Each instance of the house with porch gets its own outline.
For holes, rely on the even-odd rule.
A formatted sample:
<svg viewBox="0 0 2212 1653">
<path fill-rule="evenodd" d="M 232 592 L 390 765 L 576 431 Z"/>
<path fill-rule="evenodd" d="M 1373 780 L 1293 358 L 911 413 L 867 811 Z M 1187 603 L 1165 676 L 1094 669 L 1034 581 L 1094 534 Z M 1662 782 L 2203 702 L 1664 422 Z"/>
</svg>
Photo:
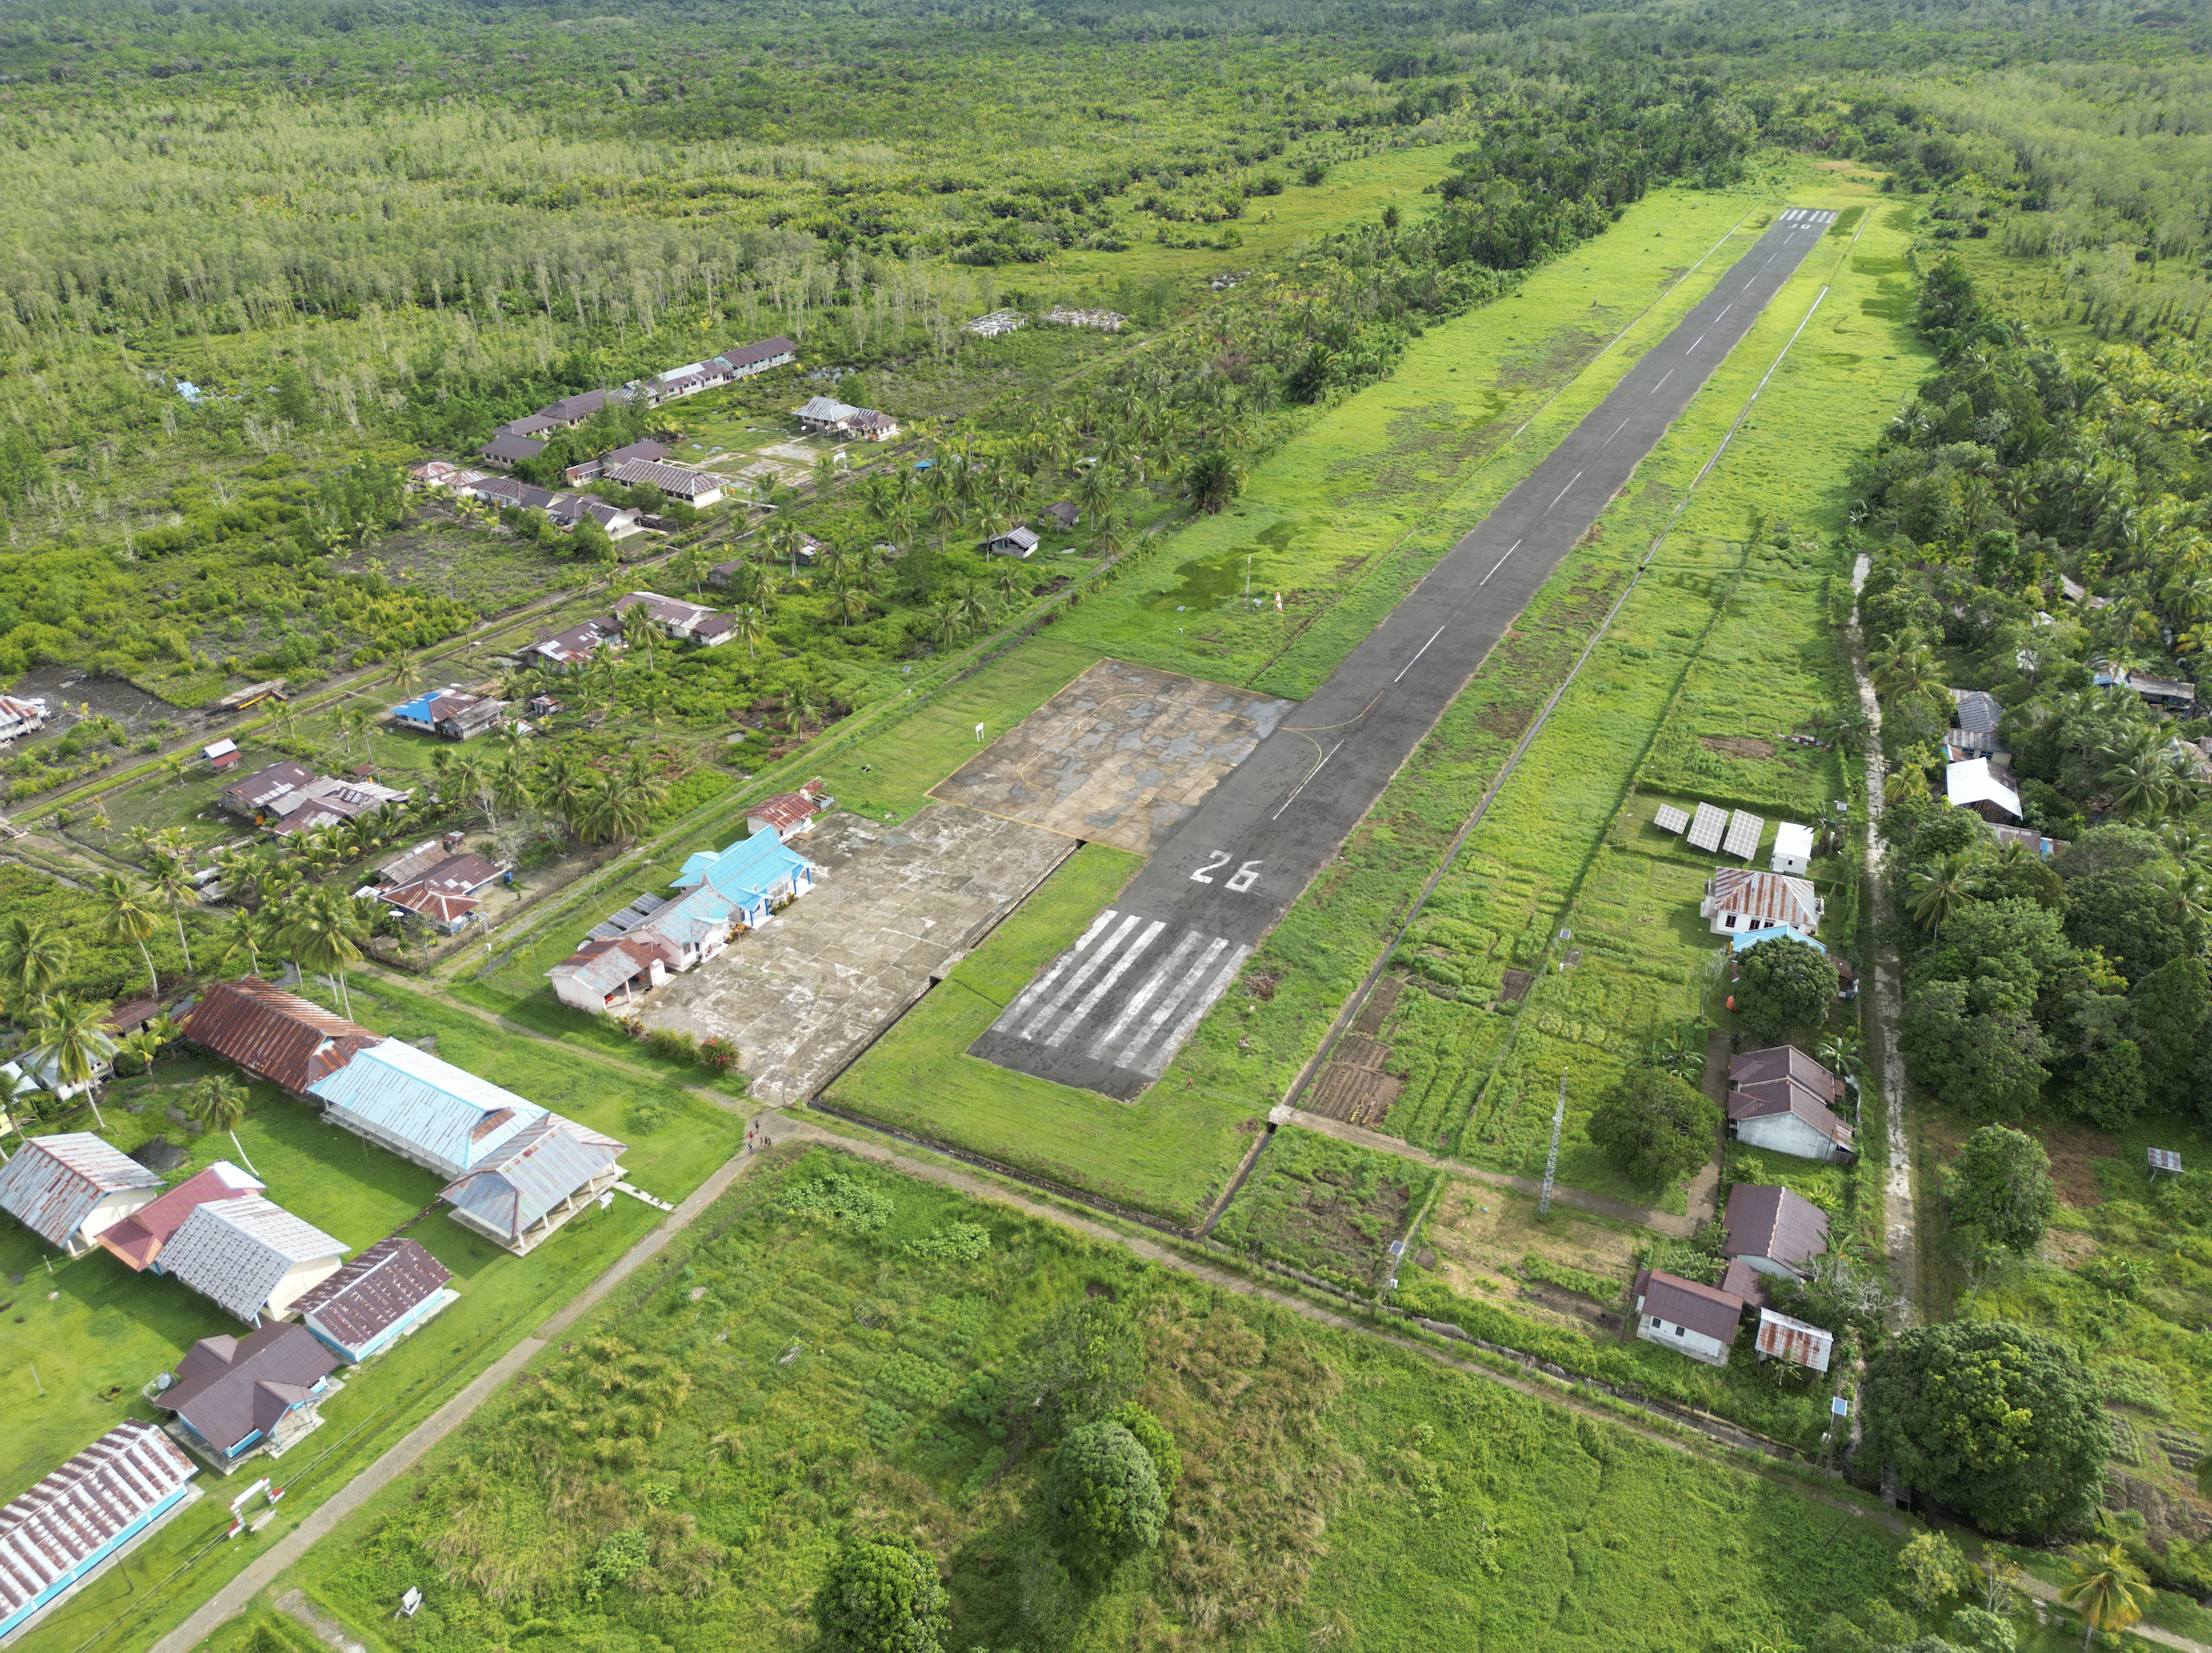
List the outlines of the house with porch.
<svg viewBox="0 0 2212 1653">
<path fill-rule="evenodd" d="M 442 1190 L 453 1219 L 517 1255 L 526 1255 L 577 1212 L 611 1193 L 624 1171 L 619 1161 L 626 1145 L 549 1112 L 511 1138 L 476 1169 Z"/>
<path fill-rule="evenodd" d="M 154 1405 L 171 1413 L 182 1435 L 222 1474 L 260 1452 L 278 1457 L 320 1425 L 319 1405 L 341 1386 L 331 1380 L 339 1362 L 312 1333 L 295 1323 L 271 1323 L 242 1338 L 224 1335 L 199 1340 L 180 1360 L 172 1382 L 153 1397 Z"/>
</svg>

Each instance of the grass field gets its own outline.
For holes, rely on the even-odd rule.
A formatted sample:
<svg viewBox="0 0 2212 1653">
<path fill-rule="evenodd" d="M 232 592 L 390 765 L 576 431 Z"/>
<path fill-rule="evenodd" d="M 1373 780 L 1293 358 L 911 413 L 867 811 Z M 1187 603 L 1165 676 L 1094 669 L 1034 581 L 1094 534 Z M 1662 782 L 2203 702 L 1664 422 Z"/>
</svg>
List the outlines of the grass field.
<svg viewBox="0 0 2212 1653">
<path fill-rule="evenodd" d="M 573 1345 L 372 1504 L 287 1577 L 375 1649 L 809 1646 L 808 1596 L 842 1533 L 878 1526 L 914 1532 L 950 1577 L 954 1621 L 946 1646 L 1046 1649 L 1182 1646 L 1706 1649 L 1809 1634 L 1830 1610 L 1853 1611 L 1889 1583 L 1891 1538 L 1879 1525 L 1733 1469 L 1665 1449 L 1366 1339 L 1195 1286 L 1055 1229 L 817 1150 L 785 1173 L 786 1186 L 836 1172 L 890 1208 L 874 1230 L 782 1212 L 768 1177 L 756 1173 L 703 1218 L 686 1241 L 578 1327 Z M 1141 1397 L 1175 1433 L 1185 1465 L 1163 1546 L 1090 1591 L 1073 1587 L 1043 1533 L 1037 1499 L 1049 1443 L 996 1420 L 992 1383 L 1054 1310 L 1110 1292 L 1142 1337 Z M 610 1357 L 600 1338 L 629 1345 L 632 1371 L 678 1360 L 690 1381 L 681 1401 L 639 1393 L 652 1434 L 599 1462 L 556 1441 L 533 1416 L 577 1390 L 581 1366 Z M 590 1601 L 583 1584 L 606 1538 L 630 1526 L 651 1534 L 653 1565 Z M 977 1225 L 989 1244 L 972 1262 L 928 1261 L 912 1248 L 957 1223 Z M 411 1581 L 427 1592 L 422 1613 L 394 1624 L 388 1603 Z M 251 1634 L 239 1624 L 212 1644 L 228 1653 Z"/>
<path fill-rule="evenodd" d="M 658 1221 L 662 1213 L 629 1198 L 574 1218 L 551 1242 L 518 1259 L 455 1225 L 436 1204 L 441 1178 L 323 1123 L 315 1111 L 256 1083 L 238 1139 L 276 1202 L 359 1250 L 403 1227 L 453 1271 L 461 1298 L 428 1327 L 365 1368 L 326 1409 L 324 1428 L 282 1462 L 290 1491 L 277 1532 L 291 1526 L 530 1327 L 566 1301 Z M 201 1338 L 243 1331 L 220 1309 L 170 1279 L 133 1274 L 104 1251 L 53 1265 L 36 1238 L 11 1223 L 0 1236 L 0 1270 L 11 1277 L 8 1336 L 0 1339 L 0 1391 L 9 1427 L 0 1431 L 0 1486 L 25 1486 L 126 1416 L 154 1417 L 137 1392 Z M 670 1086 L 630 1080 L 541 1043 L 511 1038 L 461 1012 L 394 990 L 354 986 L 355 1018 L 397 1038 L 434 1039 L 442 1057 L 630 1144 L 624 1162 L 631 1182 L 666 1199 L 679 1199 L 736 1151 L 744 1133 L 740 1118 Z M 200 1553 L 227 1525 L 227 1494 L 199 1504 L 151 1540 L 124 1573 L 111 1573 L 65 1605 L 20 1645 L 33 1649 L 143 1648 L 155 1630 L 251 1559 L 244 1541 Z M 129 1152 L 159 1130 L 191 1155 L 171 1186 L 212 1161 L 238 1155 L 226 1134 L 193 1136 L 161 1116 L 205 1072 L 228 1068 L 173 1056 L 145 1078 L 113 1086 L 106 1138 Z M 189 1560 L 187 1578 L 132 1617 L 145 1583 Z M 241 1487 L 258 1469 L 234 1477 Z"/>
<path fill-rule="evenodd" d="M 1094 842 L 1079 849 L 1021 907 L 827 1090 L 825 1102 L 1181 1223 L 1195 1221 L 1221 1192 L 1258 1130 L 1259 1115 L 1240 1098 L 1156 1086 L 1136 1103 L 1126 1104 L 997 1067 L 965 1052 L 1041 967 L 1066 947 L 1142 864 L 1140 856 Z"/>
</svg>

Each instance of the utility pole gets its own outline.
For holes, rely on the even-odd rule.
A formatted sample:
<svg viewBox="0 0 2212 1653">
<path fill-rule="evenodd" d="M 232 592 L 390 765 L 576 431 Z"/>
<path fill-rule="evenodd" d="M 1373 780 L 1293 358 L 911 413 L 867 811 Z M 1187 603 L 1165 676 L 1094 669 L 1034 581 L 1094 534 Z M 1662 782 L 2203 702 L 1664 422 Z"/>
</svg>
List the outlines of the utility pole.
<svg viewBox="0 0 2212 1653">
<path fill-rule="evenodd" d="M 1550 1209 L 1556 1175 L 1567 1085 L 1567 1073 L 1563 1070 L 1558 1096 L 1552 1124 L 1548 1154 L 1537 1214 L 1540 1218 L 1547 1217 Z"/>
</svg>

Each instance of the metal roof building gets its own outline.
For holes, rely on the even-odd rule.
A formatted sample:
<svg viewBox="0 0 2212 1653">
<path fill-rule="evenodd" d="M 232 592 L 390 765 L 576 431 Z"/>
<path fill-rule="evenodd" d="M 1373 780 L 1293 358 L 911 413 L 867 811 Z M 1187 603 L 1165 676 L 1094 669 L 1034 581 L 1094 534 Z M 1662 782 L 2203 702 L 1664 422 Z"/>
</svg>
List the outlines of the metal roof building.
<svg viewBox="0 0 2212 1653">
<path fill-rule="evenodd" d="M 293 1303 L 304 1326 L 345 1360 L 354 1364 L 366 1360 L 428 1320 L 459 1295 L 449 1288 L 451 1272 L 415 1240 L 396 1235 L 376 1242 Z"/>
<path fill-rule="evenodd" d="M 350 1247 L 255 1192 L 197 1205 L 161 1250 L 156 1268 L 213 1301 L 241 1321 L 258 1325 L 264 1316 L 282 1316 L 305 1290 L 335 1272 Z"/>
<path fill-rule="evenodd" d="M 342 1066 L 356 1052 L 379 1041 L 382 1036 L 255 976 L 212 983 L 183 1022 L 185 1038 L 302 1097 L 319 1079 Z"/>
<path fill-rule="evenodd" d="M 0 1509 L 0 1636 L 22 1628 L 65 1593 L 100 1573 L 131 1542 L 189 1499 L 197 1467 L 155 1424 L 136 1420 L 121 1423 Z"/>
<path fill-rule="evenodd" d="M 283 1447 L 305 1431 L 338 1362 L 315 1337 L 296 1323 L 284 1323 L 264 1326 L 243 1340 L 225 1335 L 200 1340 L 180 1360 L 174 1383 L 160 1394 L 156 1405 L 171 1412 L 225 1464 L 259 1446 Z M 309 1419 L 295 1416 L 307 1408 Z"/>
<path fill-rule="evenodd" d="M 546 1112 L 544 1108 L 401 1041 L 387 1039 L 356 1054 L 346 1064 L 315 1081 L 309 1093 L 324 1103 L 326 1118 L 449 1179 L 461 1177 L 479 1166 Z"/>
<path fill-rule="evenodd" d="M 1834 1341 L 1833 1333 L 1764 1308 L 1761 1309 L 1755 1343 L 1756 1353 L 1761 1359 L 1777 1359 L 1823 1374 L 1829 1370 Z"/>
<path fill-rule="evenodd" d="M 1731 1190 L 1723 1217 L 1725 1256 L 1741 1258 L 1752 1268 L 1771 1274 L 1800 1274 L 1827 1249 L 1829 1224 L 1826 1213 L 1791 1190 L 1780 1185 L 1737 1184 Z"/>
<path fill-rule="evenodd" d="M 612 1188 L 622 1173 L 618 1159 L 627 1145 L 550 1112 L 513 1138 L 479 1169 L 443 1190 L 455 1219 L 519 1255 L 528 1252 L 578 1211 Z"/>
<path fill-rule="evenodd" d="M 219 1160 L 101 1234 L 96 1242 L 137 1272 L 154 1264 L 170 1238 L 199 1205 L 249 1193 L 265 1192 L 265 1184 L 226 1161 Z"/>
<path fill-rule="evenodd" d="M 812 889 L 816 870 L 805 857 L 783 844 L 779 834 L 772 830 L 757 833 L 717 852 L 699 851 L 688 857 L 674 884 L 680 890 L 709 886 L 728 899 L 748 926 L 758 927 L 774 906 Z"/>
<path fill-rule="evenodd" d="M 0 1207 L 47 1242 L 76 1257 L 89 1250 L 101 1233 L 156 1199 L 163 1179 L 92 1133 L 66 1133 L 32 1139 L 0 1171 Z"/>
</svg>

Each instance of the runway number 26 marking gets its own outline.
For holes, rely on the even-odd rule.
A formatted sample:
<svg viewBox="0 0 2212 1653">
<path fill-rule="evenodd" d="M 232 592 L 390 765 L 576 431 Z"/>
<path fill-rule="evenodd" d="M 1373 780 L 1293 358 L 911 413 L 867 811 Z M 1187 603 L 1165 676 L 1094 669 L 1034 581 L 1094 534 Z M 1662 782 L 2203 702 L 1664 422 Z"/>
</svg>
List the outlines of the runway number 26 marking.
<svg viewBox="0 0 2212 1653">
<path fill-rule="evenodd" d="M 1232 892 L 1240 893 L 1249 892 L 1256 884 L 1260 875 L 1261 861 L 1247 860 L 1224 881 L 1224 887 Z M 1212 852 L 1214 857 L 1191 875 L 1191 881 L 1212 885 L 1214 881 L 1213 875 L 1228 864 L 1232 857 L 1228 852 L 1217 850 Z"/>
</svg>

